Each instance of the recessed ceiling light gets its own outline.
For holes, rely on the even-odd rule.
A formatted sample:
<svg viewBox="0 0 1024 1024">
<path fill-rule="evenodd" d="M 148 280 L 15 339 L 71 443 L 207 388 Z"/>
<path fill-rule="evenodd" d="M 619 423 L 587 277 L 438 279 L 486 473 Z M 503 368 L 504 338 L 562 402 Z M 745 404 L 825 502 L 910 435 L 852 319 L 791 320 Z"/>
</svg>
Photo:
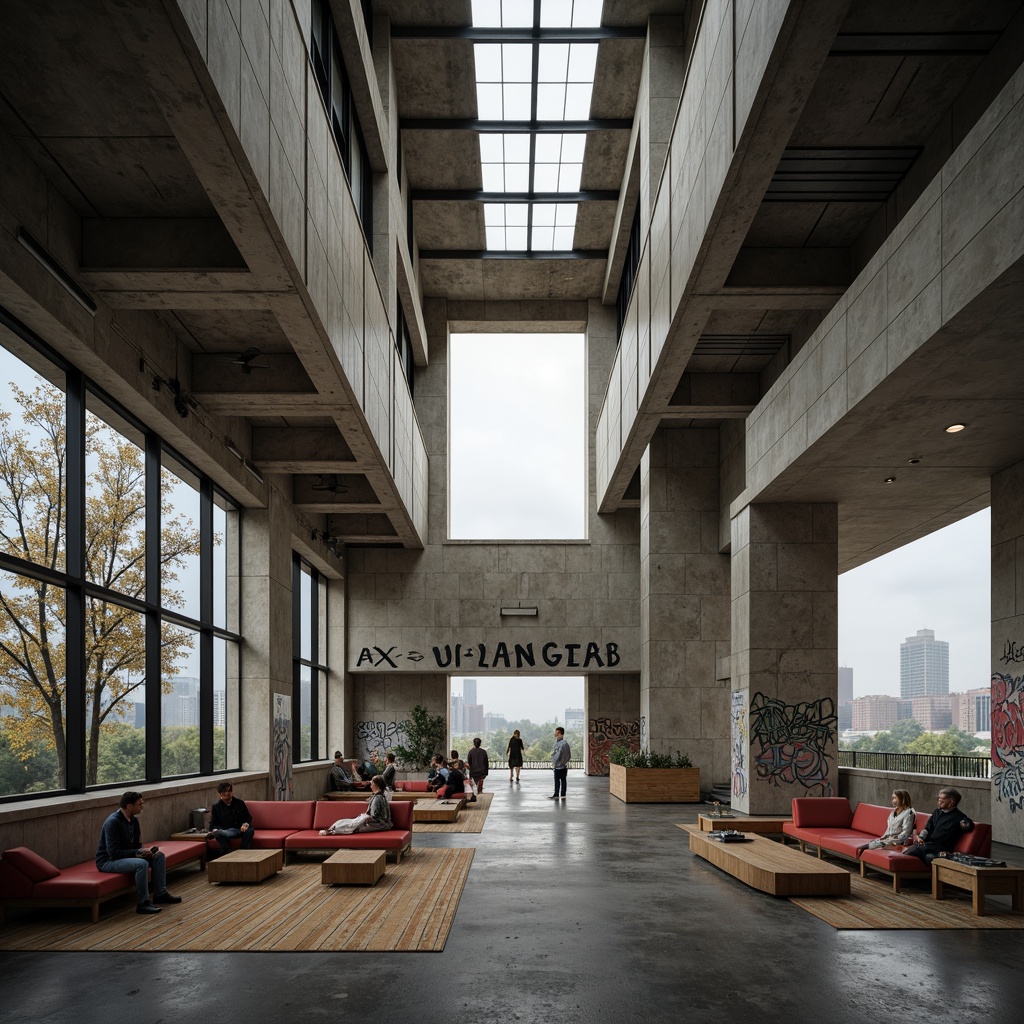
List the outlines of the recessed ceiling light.
<svg viewBox="0 0 1024 1024">
<path fill-rule="evenodd" d="M 888 484 L 890 484 L 896 481 L 896 477 L 892 476 L 890 477 L 885 478 L 884 482 Z"/>
<path fill-rule="evenodd" d="M 966 424 L 960 423 L 955 423 L 950 425 L 945 428 L 945 432 L 952 434 L 957 433 L 962 431 L 966 428 Z"/>
</svg>

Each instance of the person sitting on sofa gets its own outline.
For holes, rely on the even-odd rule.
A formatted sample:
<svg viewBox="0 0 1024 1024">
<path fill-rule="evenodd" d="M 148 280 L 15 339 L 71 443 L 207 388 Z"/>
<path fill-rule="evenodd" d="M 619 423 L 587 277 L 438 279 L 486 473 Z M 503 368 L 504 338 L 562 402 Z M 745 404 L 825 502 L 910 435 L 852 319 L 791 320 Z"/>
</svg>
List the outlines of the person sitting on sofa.
<svg viewBox="0 0 1024 1024">
<path fill-rule="evenodd" d="M 446 762 L 443 756 L 438 754 L 433 757 L 431 763 L 432 775 L 428 775 L 428 789 L 431 791 L 438 791 L 446 785 L 449 772 Z"/>
<path fill-rule="evenodd" d="M 218 785 L 219 800 L 211 809 L 210 830 L 207 835 L 208 840 L 213 839 L 217 841 L 221 854 L 230 853 L 232 839 L 240 839 L 241 849 L 250 849 L 254 840 L 253 818 L 242 798 L 233 798 L 233 788 L 230 782 L 225 781 Z"/>
<path fill-rule="evenodd" d="M 383 770 L 380 774 L 384 782 L 385 789 L 394 791 L 396 788 L 396 768 L 395 763 L 396 757 L 394 753 L 388 752 L 384 758 L 384 766 Z"/>
<path fill-rule="evenodd" d="M 345 770 L 345 761 L 341 751 L 335 751 L 334 758 L 334 763 L 329 774 L 328 791 L 348 791 L 353 788 L 352 780 Z"/>
<path fill-rule="evenodd" d="M 906 846 L 911 840 L 915 822 L 915 813 L 909 792 L 904 789 L 893 790 L 891 802 L 893 809 L 888 818 L 886 829 L 882 836 L 866 844 L 862 849 L 877 849 L 887 847 Z"/>
<path fill-rule="evenodd" d="M 466 776 L 457 766 L 462 762 L 456 761 L 449 764 L 446 783 L 438 791 L 437 795 L 438 799 L 459 799 L 465 795 L 465 788 Z"/>
<path fill-rule="evenodd" d="M 385 787 L 383 777 L 377 774 L 370 781 L 371 792 L 366 811 L 355 817 L 339 819 L 326 829 L 320 830 L 319 834 L 323 836 L 348 834 L 388 830 L 393 827 L 389 804 L 384 792 Z"/>
<path fill-rule="evenodd" d="M 912 844 L 903 853 L 916 857 L 927 863 L 953 850 L 961 835 L 974 829 L 974 822 L 958 808 L 961 797 L 960 792 L 950 787 L 945 787 L 939 791 L 938 806 Z"/>
</svg>

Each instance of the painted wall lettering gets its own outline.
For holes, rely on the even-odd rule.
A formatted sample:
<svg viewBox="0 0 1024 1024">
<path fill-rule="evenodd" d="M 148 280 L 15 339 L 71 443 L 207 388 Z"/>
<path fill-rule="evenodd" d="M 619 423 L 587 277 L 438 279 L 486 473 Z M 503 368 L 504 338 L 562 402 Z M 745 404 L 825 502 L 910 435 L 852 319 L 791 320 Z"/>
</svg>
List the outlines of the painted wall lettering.
<svg viewBox="0 0 1024 1024">
<path fill-rule="evenodd" d="M 756 778 L 776 786 L 798 784 L 809 790 L 820 790 L 816 795 L 829 796 L 833 794 L 826 746 L 835 739 L 838 722 L 834 702 L 829 698 L 821 698 L 815 701 L 790 704 L 757 692 L 751 699 L 749 713 L 752 759 L 756 767 Z M 760 751 L 754 751 L 754 743 L 760 744 Z"/>
<path fill-rule="evenodd" d="M 732 794 L 737 797 L 745 795 L 748 787 L 747 766 L 749 739 L 746 702 L 743 691 L 733 691 L 731 695 L 731 762 Z"/>
<path fill-rule="evenodd" d="M 620 719 L 602 718 L 589 719 L 588 736 L 588 775 L 609 775 L 608 753 L 614 745 L 623 744 L 635 751 L 640 750 L 640 720 L 625 722 Z"/>
<path fill-rule="evenodd" d="M 435 666 L 440 669 L 459 669 L 466 668 L 478 671 L 485 669 L 519 670 L 536 667 L 538 660 L 549 668 L 586 669 L 615 668 L 622 661 L 618 642 L 599 643 L 594 641 L 585 643 L 550 641 L 536 648 L 533 643 L 522 644 L 500 641 L 492 647 L 485 643 L 467 644 L 460 643 L 432 646 L 430 656 L 416 650 L 402 651 L 396 646 L 382 647 L 362 647 L 357 658 L 355 669 L 362 672 L 380 669 L 399 669 L 404 661 L 417 664 L 432 657 Z"/>
<path fill-rule="evenodd" d="M 997 800 L 1008 804 L 1012 813 L 1024 807 L 1024 676 L 1015 677 L 996 672 L 991 679 L 991 728 L 992 784 Z"/>
</svg>

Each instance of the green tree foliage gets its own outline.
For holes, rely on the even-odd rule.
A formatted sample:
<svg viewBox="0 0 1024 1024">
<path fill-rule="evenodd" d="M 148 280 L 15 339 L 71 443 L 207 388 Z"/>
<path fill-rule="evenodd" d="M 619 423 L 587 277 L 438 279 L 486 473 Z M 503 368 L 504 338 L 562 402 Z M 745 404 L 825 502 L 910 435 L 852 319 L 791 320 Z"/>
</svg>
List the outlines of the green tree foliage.
<svg viewBox="0 0 1024 1024">
<path fill-rule="evenodd" d="M 446 722 L 443 716 L 432 716 L 423 705 L 415 705 L 411 712 L 411 717 L 402 722 L 403 742 L 394 746 L 394 751 L 402 766 L 409 769 L 426 769 L 435 754 L 445 753 Z"/>
<path fill-rule="evenodd" d="M 26 762 L 42 747 L 56 754 L 58 788 L 66 778 L 66 739 L 65 590 L 42 581 L 16 575 L 0 593 L 0 704 L 14 712 L 4 720 L 10 748 Z M 10 384 L 11 401 L 0 414 L 0 550 L 56 571 L 64 570 L 66 486 L 67 480 L 64 396 L 42 385 L 29 392 Z M 86 576 L 89 581 L 139 600 L 145 597 L 145 459 L 140 449 L 91 415 L 87 417 L 86 444 L 89 455 L 89 489 L 86 504 Z M 85 602 L 87 736 L 86 784 L 142 777 L 130 755 L 119 748 L 126 741 L 119 730 L 108 744 L 100 744 L 104 733 L 123 723 L 132 706 L 132 695 L 145 685 L 145 650 L 143 616 L 113 602 L 93 597 Z M 199 533 L 190 520 L 174 515 L 169 501 L 163 501 L 160 558 L 164 583 L 173 582 L 186 559 L 199 552 Z M 164 625 L 160 661 L 169 674 L 194 642 L 192 632 Z M 127 775 L 118 775 L 110 763 L 101 769 L 101 745 L 124 763 Z M 181 594 L 164 585 L 164 602 L 170 607 L 182 606 Z"/>
<path fill-rule="evenodd" d="M 528 719 L 509 722 L 500 729 L 484 733 L 452 735 L 452 745 L 464 758 L 472 744 L 472 739 L 477 735 L 481 737 L 483 747 L 488 750 L 491 762 L 504 763 L 509 739 L 515 729 L 519 729 L 524 743 L 524 761 L 549 761 L 554 743 L 554 730 L 561 724 L 553 720 L 540 724 Z M 574 760 L 582 760 L 585 756 L 585 737 L 581 729 L 566 730 L 565 738 L 569 742 Z"/>
<path fill-rule="evenodd" d="M 34 741 L 33 748 L 27 752 L 14 749 L 6 729 L 1 726 L 6 720 L 0 720 L 0 795 L 15 795 L 52 790 L 58 788 L 57 761 L 56 752 L 41 740 Z"/>
<path fill-rule="evenodd" d="M 954 755 L 973 752 L 978 742 L 975 737 L 965 733 L 955 727 L 951 727 L 941 734 L 927 733 L 918 736 L 907 748 L 907 752 L 917 754 Z"/>
</svg>

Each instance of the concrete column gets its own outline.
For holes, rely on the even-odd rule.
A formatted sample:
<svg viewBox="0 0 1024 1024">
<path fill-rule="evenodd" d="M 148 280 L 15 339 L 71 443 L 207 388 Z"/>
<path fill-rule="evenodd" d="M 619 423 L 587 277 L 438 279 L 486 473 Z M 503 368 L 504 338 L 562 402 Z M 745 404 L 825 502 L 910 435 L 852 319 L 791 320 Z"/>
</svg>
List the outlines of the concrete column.
<svg viewBox="0 0 1024 1024">
<path fill-rule="evenodd" d="M 269 770 L 272 747 L 273 693 L 292 695 L 292 652 L 291 517 L 285 501 L 276 489 L 270 487 L 268 508 L 246 510 L 242 523 L 241 590 L 241 631 L 244 638 L 241 654 L 241 767 L 246 770 Z M 300 710 L 293 705 L 293 720 Z"/>
<path fill-rule="evenodd" d="M 994 840 L 1024 847 L 1024 515 L 1024 461 L 994 476 L 991 481 L 991 665 L 992 761 L 991 818 Z"/>
<path fill-rule="evenodd" d="M 640 680 L 638 674 L 593 674 L 585 677 L 585 715 L 587 726 L 585 760 L 587 775 L 608 776 L 608 752 L 612 747 L 620 744 L 635 750 L 639 748 L 640 702 Z"/>
<path fill-rule="evenodd" d="M 837 742 L 837 505 L 792 503 L 749 505 L 732 521 L 732 775 L 733 807 L 744 812 L 766 814 L 789 812 L 792 797 L 835 795 L 838 791 Z"/>
<path fill-rule="evenodd" d="M 685 752 L 701 770 L 701 785 L 706 789 L 728 777 L 728 689 L 716 676 L 717 658 L 729 648 L 728 557 L 718 552 L 719 461 L 717 429 L 661 429 L 652 440 L 641 462 L 641 745 L 657 752 Z"/>
</svg>

